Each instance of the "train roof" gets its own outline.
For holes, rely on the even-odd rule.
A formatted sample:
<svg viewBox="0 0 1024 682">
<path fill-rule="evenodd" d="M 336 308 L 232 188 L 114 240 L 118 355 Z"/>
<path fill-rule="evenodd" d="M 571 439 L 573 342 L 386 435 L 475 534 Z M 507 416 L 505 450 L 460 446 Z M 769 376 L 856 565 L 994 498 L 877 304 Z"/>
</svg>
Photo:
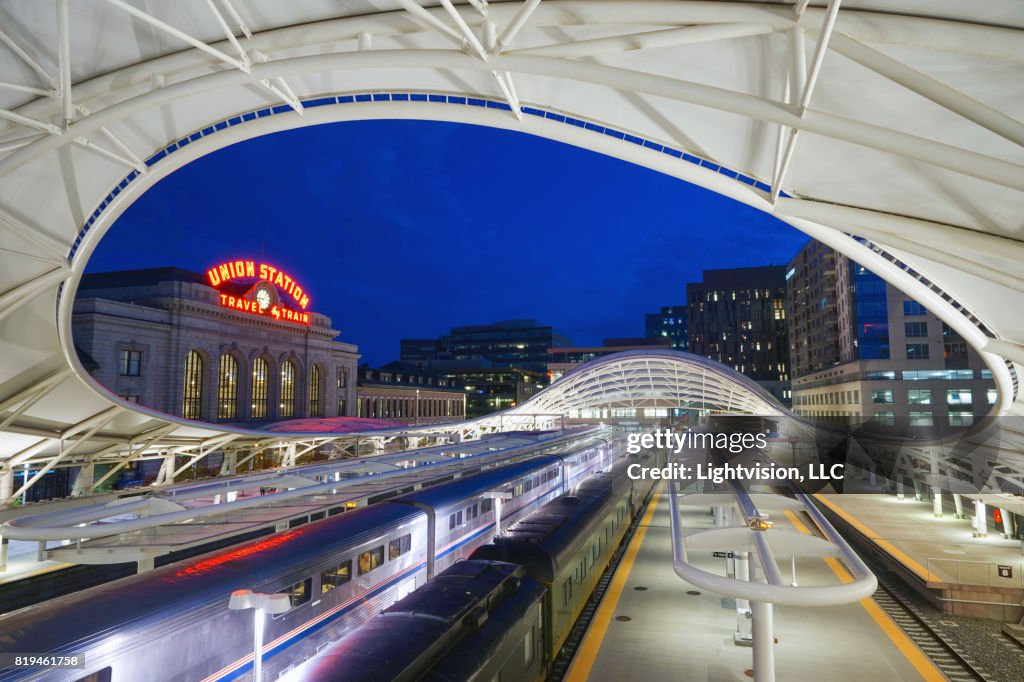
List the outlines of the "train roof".
<svg viewBox="0 0 1024 682">
<path fill-rule="evenodd" d="M 561 459 L 556 456 L 544 455 L 464 477 L 442 484 L 394 498 L 391 501 L 411 504 L 428 505 L 434 508 L 442 508 L 461 501 L 493 490 L 508 480 L 547 466 L 560 463 Z"/>
<path fill-rule="evenodd" d="M 523 580 L 530 580 L 521 566 L 502 562 L 469 560 L 457 563 L 328 648 L 310 663 L 303 677 L 305 681 L 344 679 L 350 682 L 365 681 L 417 679 L 461 639 L 484 624 L 489 613 L 509 597 L 513 597 Z"/>
<path fill-rule="evenodd" d="M 38 652 L 77 651 L 74 647 L 159 614 L 186 608 L 197 608 L 222 599 L 226 610 L 231 591 L 238 589 L 255 589 L 278 576 L 286 577 L 288 567 L 301 564 L 303 560 L 329 552 L 331 547 L 358 544 L 384 533 L 398 525 L 421 518 L 423 513 L 409 507 L 384 503 L 355 510 L 318 522 L 176 563 L 141 574 L 124 578 L 18 610 L 0 617 L 0 649 Z"/>
<path fill-rule="evenodd" d="M 578 551 L 589 535 L 590 529 L 600 521 L 630 483 L 626 470 L 632 459 L 615 464 L 610 472 L 596 473 L 583 482 L 570 494 L 559 497 L 512 525 L 489 545 L 480 546 L 473 554 L 471 558 L 507 561 L 527 566 L 529 573 L 542 582 L 551 583 L 562 568 Z"/>
</svg>

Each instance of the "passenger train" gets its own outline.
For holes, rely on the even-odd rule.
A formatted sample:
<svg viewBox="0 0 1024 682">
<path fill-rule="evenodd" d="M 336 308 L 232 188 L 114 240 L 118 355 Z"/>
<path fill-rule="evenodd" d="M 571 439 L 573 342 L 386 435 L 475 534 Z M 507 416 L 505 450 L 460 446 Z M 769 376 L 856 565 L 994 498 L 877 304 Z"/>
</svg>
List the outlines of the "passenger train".
<svg viewBox="0 0 1024 682">
<path fill-rule="evenodd" d="M 271 679 L 380 612 L 492 538 L 497 522 L 503 528 L 577 486 L 595 472 L 609 469 L 614 459 L 624 454 L 624 442 L 597 439 L 564 454 L 543 455 L 443 483 L 227 549 L 105 584 L 0 616 L 0 653 L 85 654 L 85 669 L 1 669 L 0 680 L 56 680 L 67 682 L 203 681 L 249 679 L 253 664 L 253 612 L 228 610 L 230 593 L 241 588 L 263 593 L 288 593 L 292 607 L 287 613 L 265 619 L 263 666 L 265 679 Z"/>
<path fill-rule="evenodd" d="M 456 563 L 432 581 L 368 621 L 286 678 L 290 682 L 385 682 L 389 680 L 421 680 L 455 682 L 505 680 L 520 682 L 546 679 L 554 661 L 631 522 L 641 511 L 655 481 L 629 479 L 627 471 L 629 464 L 661 456 L 647 453 L 618 462 L 610 472 L 598 474 L 519 521 L 491 543 L 479 546 L 466 561 Z"/>
</svg>

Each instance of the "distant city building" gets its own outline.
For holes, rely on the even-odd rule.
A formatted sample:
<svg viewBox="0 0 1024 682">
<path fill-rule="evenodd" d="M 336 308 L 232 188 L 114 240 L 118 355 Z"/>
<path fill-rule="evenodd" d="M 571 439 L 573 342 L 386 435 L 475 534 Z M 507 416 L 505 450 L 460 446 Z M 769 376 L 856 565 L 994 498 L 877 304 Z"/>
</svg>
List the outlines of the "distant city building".
<svg viewBox="0 0 1024 682">
<path fill-rule="evenodd" d="M 308 311 L 309 295 L 292 277 L 257 261 L 238 261 L 216 267 L 204 275 L 171 267 L 84 275 L 73 309 L 72 331 L 80 356 L 98 382 L 122 399 L 185 418 L 210 422 L 253 423 L 309 417 L 354 416 L 358 347 L 337 341 L 338 333 L 327 316 Z"/>
<path fill-rule="evenodd" d="M 551 382 L 558 380 L 562 375 L 577 366 L 603 356 L 633 350 L 672 349 L 670 338 L 658 336 L 653 338 L 621 338 L 605 339 L 603 346 L 591 347 L 562 347 L 548 349 L 549 358 L 547 374 Z"/>
<path fill-rule="evenodd" d="M 463 420 L 466 415 L 466 393 L 460 388 L 455 387 L 453 379 L 435 375 L 411 363 L 393 362 L 379 368 L 359 367 L 357 393 L 357 416 L 391 420 L 410 425 L 423 425 Z"/>
<path fill-rule="evenodd" d="M 645 337 L 650 338 L 667 338 L 670 342 L 670 347 L 674 350 L 685 351 L 689 350 L 686 311 L 687 305 L 676 305 L 674 306 L 663 306 L 659 313 L 650 313 L 645 315 Z"/>
<path fill-rule="evenodd" d="M 542 372 L 546 371 L 548 348 L 571 345 L 571 340 L 554 328 L 531 319 L 501 321 L 491 324 L 454 327 L 450 333 L 434 341 L 419 339 L 406 339 L 401 341 L 401 361 L 419 364 L 440 360 L 468 361 L 483 359 L 495 367 L 515 367 Z"/>
<path fill-rule="evenodd" d="M 544 388 L 548 382 L 546 372 L 520 368 L 496 366 L 487 360 L 477 358 L 469 360 L 437 360 L 426 363 L 424 368 L 434 374 L 451 380 L 455 388 L 464 390 L 466 398 L 466 417 L 473 418 L 510 408 L 520 404 Z"/>
<path fill-rule="evenodd" d="M 687 284 L 687 323 L 689 352 L 714 359 L 755 380 L 785 405 L 790 404 L 789 346 L 786 319 L 786 305 L 785 266 L 764 266 L 747 268 L 704 270 L 702 282 Z"/>
<path fill-rule="evenodd" d="M 787 270 L 793 387 L 793 409 L 798 413 L 827 421 L 849 423 L 868 421 L 903 432 L 938 432 L 971 425 L 975 419 L 987 414 L 996 401 L 996 389 L 989 370 L 965 340 L 917 302 L 866 269 L 824 245 L 812 240 L 796 255 Z"/>
</svg>

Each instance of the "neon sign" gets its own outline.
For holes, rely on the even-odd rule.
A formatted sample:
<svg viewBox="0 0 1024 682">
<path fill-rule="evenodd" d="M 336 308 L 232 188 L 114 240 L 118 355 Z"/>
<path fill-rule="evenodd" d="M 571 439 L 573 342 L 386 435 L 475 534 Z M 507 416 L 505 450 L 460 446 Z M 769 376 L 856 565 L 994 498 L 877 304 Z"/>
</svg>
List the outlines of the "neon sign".
<svg viewBox="0 0 1024 682">
<path fill-rule="evenodd" d="M 225 283 L 243 280 L 258 280 L 255 284 L 242 295 L 220 292 L 220 305 L 236 311 L 254 315 L 273 317 L 275 320 L 310 325 L 310 313 L 306 311 L 310 299 L 301 286 L 287 273 L 273 266 L 251 260 L 237 260 L 223 263 L 207 270 L 208 281 L 216 289 Z M 281 294 L 287 294 L 301 310 L 297 310 L 281 305 Z"/>
<path fill-rule="evenodd" d="M 207 271 L 207 277 L 212 287 L 217 288 L 222 282 L 243 279 L 257 279 L 269 282 L 291 296 L 298 305 L 304 310 L 308 309 L 309 297 L 298 283 L 284 271 L 265 263 L 257 263 L 251 260 L 237 260 L 223 263 L 212 268 Z"/>
</svg>

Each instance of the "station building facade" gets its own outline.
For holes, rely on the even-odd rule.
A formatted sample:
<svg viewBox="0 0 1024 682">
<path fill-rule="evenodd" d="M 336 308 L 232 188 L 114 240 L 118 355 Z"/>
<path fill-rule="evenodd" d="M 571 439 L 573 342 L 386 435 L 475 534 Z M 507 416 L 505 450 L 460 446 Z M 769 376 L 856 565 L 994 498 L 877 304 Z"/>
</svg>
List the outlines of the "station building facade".
<svg viewBox="0 0 1024 682">
<path fill-rule="evenodd" d="M 357 346 L 338 341 L 329 317 L 310 311 L 309 294 L 289 275 L 258 261 L 233 261 L 202 274 L 171 267 L 84 275 L 80 284 L 72 318 L 72 333 L 81 358 L 98 382 L 122 399 L 187 419 L 254 426 L 262 422 L 310 417 L 356 416 Z"/>
</svg>

